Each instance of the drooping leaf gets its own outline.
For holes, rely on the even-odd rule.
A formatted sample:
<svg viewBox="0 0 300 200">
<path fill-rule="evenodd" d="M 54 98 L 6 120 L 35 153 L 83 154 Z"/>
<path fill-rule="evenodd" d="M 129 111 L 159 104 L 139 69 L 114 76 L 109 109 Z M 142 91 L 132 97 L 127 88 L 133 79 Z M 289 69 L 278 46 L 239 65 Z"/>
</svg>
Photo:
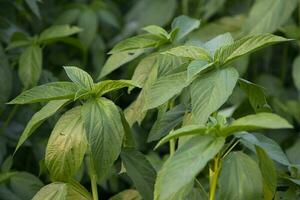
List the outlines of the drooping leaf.
<svg viewBox="0 0 300 200">
<path fill-rule="evenodd" d="M 175 18 L 172 23 L 172 28 L 173 30 L 178 29 L 178 33 L 177 31 L 175 40 L 179 41 L 186 37 L 189 33 L 198 28 L 199 28 L 200 24 L 200 20 L 188 17 L 189 16 L 182 15 Z"/>
<path fill-rule="evenodd" d="M 152 200 L 153 198 L 154 185 L 156 176 L 156 172 L 155 170 L 150 163 L 142 153 L 136 150 L 127 148 L 122 150 L 121 157 L 125 167 L 127 173 L 132 180 L 135 186 L 143 198 L 143 199 L 148 200 Z"/>
<path fill-rule="evenodd" d="M 208 129 L 204 126 L 198 125 L 188 125 L 171 132 L 166 136 L 160 140 L 158 144 L 157 143 L 156 148 L 169 141 L 172 139 L 175 139 L 184 136 L 196 135 L 205 134 L 207 130 Z"/>
<path fill-rule="evenodd" d="M 78 187 L 75 186 L 71 183 L 54 182 L 50 184 L 43 187 L 33 198 L 33 200 L 91 200 L 92 198 L 87 191 L 84 190 L 84 192 L 78 190 Z M 83 188 L 82 185 L 81 188 Z"/>
<path fill-rule="evenodd" d="M 300 74 L 300 56 L 299 56 L 295 58 L 293 62 L 293 67 L 292 72 L 293 80 L 295 85 L 299 92 L 300 90 L 300 78 L 299 80 Z"/>
<path fill-rule="evenodd" d="M 140 87 L 134 81 L 128 80 L 104 80 L 106 81 L 102 81 L 94 85 L 93 90 L 94 93 L 100 96 L 104 94 L 112 91 L 121 89 L 125 87 Z"/>
<path fill-rule="evenodd" d="M 169 54 L 181 57 L 193 59 L 197 59 L 201 60 L 208 61 L 208 62 L 212 60 L 208 52 L 204 49 L 199 47 L 193 46 L 189 46 L 183 45 L 185 46 L 180 46 L 172 48 L 162 53 L 165 54 Z"/>
<path fill-rule="evenodd" d="M 131 189 L 127 189 L 129 190 L 125 190 L 117 194 L 109 199 L 110 200 L 142 200 L 142 198 L 139 193 L 140 192 L 136 192 L 138 191 Z"/>
<path fill-rule="evenodd" d="M 224 104 L 231 94 L 236 84 L 238 77 L 238 72 L 233 68 L 227 68 L 223 69 L 219 69 L 208 73 L 198 77 L 191 85 L 191 90 L 192 112 L 195 118 L 196 122 L 201 124 L 206 122 L 210 114 L 214 112 L 218 109 Z"/>
<path fill-rule="evenodd" d="M 72 35 L 81 31 L 81 29 L 75 26 L 65 25 L 55 25 L 48 28 L 41 33 L 38 39 L 38 42 L 42 43 L 46 43 L 51 41 L 59 39 Z"/>
<path fill-rule="evenodd" d="M 78 26 L 84 30 L 79 33 L 79 38 L 82 43 L 87 47 L 89 47 L 92 43 L 97 33 L 98 23 L 98 18 L 96 14 L 93 9 L 86 8 L 80 13 L 78 21 Z"/>
<path fill-rule="evenodd" d="M 151 34 L 159 36 L 165 39 L 169 39 L 169 35 L 166 30 L 165 30 L 162 28 L 156 25 L 150 25 L 145 27 L 141 30 L 143 30 Z"/>
<path fill-rule="evenodd" d="M 49 139 L 46 150 L 45 157 L 45 162 L 46 166 L 50 173 L 52 180 L 57 181 L 63 181 L 68 182 L 75 174 L 79 169 L 82 163 L 87 147 L 87 143 L 86 134 L 81 116 L 81 111 L 82 107 L 78 106 L 68 111 L 59 119 L 54 128 Z"/>
<path fill-rule="evenodd" d="M 263 183 L 264 199 L 273 199 L 274 196 L 277 188 L 277 175 L 276 168 L 273 161 L 261 147 L 256 146 L 256 151 L 259 161 L 259 165 L 262 175 L 263 179 Z"/>
<path fill-rule="evenodd" d="M 287 1 L 283 0 L 270 1 L 268 0 L 259 0 L 261 1 L 256 1 L 252 8 L 248 17 L 243 26 L 242 32 L 245 34 L 252 34 L 271 33 L 275 31 L 287 21 L 290 17 L 293 11 L 296 7 L 298 2 L 297 0 L 291 0 Z"/>
<path fill-rule="evenodd" d="M 243 79 L 239 79 L 239 84 L 241 88 L 247 95 L 249 99 L 249 101 L 252 107 L 255 111 L 256 113 L 261 112 L 267 112 L 271 110 L 270 107 L 267 102 L 265 93 L 263 88 L 258 85 L 255 84 Z"/>
<path fill-rule="evenodd" d="M 105 98 L 97 98 L 89 101 L 84 104 L 82 110 L 82 116 L 84 124 L 86 130 L 91 153 L 90 154 L 92 160 L 99 180 L 103 179 L 107 174 L 111 168 L 114 162 L 118 157 L 121 151 L 121 147 L 124 135 L 124 131 L 120 115 L 118 109 L 113 102 Z"/>
<path fill-rule="evenodd" d="M 236 41 L 232 44 L 224 46 L 219 49 L 215 52 L 214 59 L 223 65 L 232 61 L 238 58 L 247 54 L 249 54 L 257 50 L 277 43 L 289 41 L 290 40 L 282 37 L 270 34 L 262 34 L 260 35 L 246 36 Z"/>
<path fill-rule="evenodd" d="M 222 134 L 227 135 L 234 133 L 236 133 L 242 131 L 248 131 L 260 129 L 275 129 L 292 128 L 292 125 L 289 124 L 289 122 L 277 115 L 272 113 L 260 113 L 256 114 L 248 115 L 246 116 L 238 119 L 228 126 L 222 129 Z"/>
<path fill-rule="evenodd" d="M 19 139 L 18 143 L 15 149 L 15 153 L 20 147 L 32 134 L 42 123 L 54 114 L 65 105 L 69 101 L 67 100 L 53 100 L 55 101 L 51 101 L 42 108 L 42 109 L 35 113 L 27 124 Z"/>
<path fill-rule="evenodd" d="M 163 104 L 176 95 L 179 94 L 186 85 L 186 72 L 184 71 L 185 72 L 181 72 L 162 77 L 155 81 L 146 92 L 145 101 L 145 105 L 144 110 L 148 110 L 154 108 Z"/>
<path fill-rule="evenodd" d="M 191 138 L 178 148 L 176 152 L 165 162 L 161 170 L 159 171 L 155 185 L 154 200 L 165 200 L 172 199 L 172 196 L 176 197 L 177 192 L 178 192 L 193 180 L 198 173 L 206 166 L 207 162 L 213 158 L 219 151 L 222 147 L 224 143 L 224 138 L 221 137 L 217 138 L 211 136 L 205 135 L 207 136 L 196 136 Z"/>
<path fill-rule="evenodd" d="M 151 47 L 156 47 L 162 40 L 162 38 L 155 35 L 149 34 L 142 34 L 144 35 L 140 35 L 129 38 L 124 40 L 120 42 L 116 45 L 115 44 L 114 48 L 108 53 L 113 54 L 126 51 L 139 49 L 143 49 Z"/>
<path fill-rule="evenodd" d="M 149 48 L 143 48 L 141 49 L 134 49 L 126 51 L 118 52 L 120 53 L 115 53 L 109 57 L 104 65 L 98 78 L 99 79 L 100 79 L 111 73 L 113 71 L 117 69 L 123 65 L 135 59 L 136 58 L 149 50 Z"/>
<path fill-rule="evenodd" d="M 235 135 L 236 137 L 241 139 L 241 142 L 254 152 L 256 151 L 254 146 L 258 146 L 265 150 L 269 157 L 278 162 L 286 166 L 290 166 L 291 165 L 286 155 L 281 148 L 276 142 L 269 138 L 261 134 L 256 134 L 243 133 Z"/>
<path fill-rule="evenodd" d="M 64 69 L 66 72 L 69 78 L 80 88 L 87 89 L 87 90 L 91 90 L 92 89 L 94 84 L 93 81 L 92 77 L 86 72 L 83 70 L 77 67 L 69 66 L 65 66 Z"/>
<path fill-rule="evenodd" d="M 29 45 L 21 55 L 19 61 L 19 69 L 18 71 L 19 77 L 22 83 L 25 87 L 25 88 L 29 88 L 36 85 L 40 77 L 42 69 L 42 52 L 41 48 L 37 45 L 31 45 L 30 47 Z"/>
<path fill-rule="evenodd" d="M 184 106 L 181 104 L 163 114 L 162 116 L 158 118 L 152 127 L 147 140 L 149 142 L 153 141 L 158 140 L 162 137 L 166 135 L 181 122 L 186 111 Z"/>
<path fill-rule="evenodd" d="M 7 104 L 24 104 L 40 102 L 44 102 L 54 100 L 65 99 L 69 99 L 73 98 L 78 88 L 74 83 L 70 82 L 51 82 L 53 83 L 48 83 L 43 85 L 37 86 L 31 89 L 25 91 L 21 93 L 21 94 Z"/>
<path fill-rule="evenodd" d="M 262 199 L 263 195 L 263 189 L 262 176 L 259 168 L 256 162 L 247 155 L 241 152 L 230 152 L 223 162 L 221 171 L 219 179 L 219 199 L 227 200 L 238 199 L 249 200 L 258 199 Z"/>
</svg>

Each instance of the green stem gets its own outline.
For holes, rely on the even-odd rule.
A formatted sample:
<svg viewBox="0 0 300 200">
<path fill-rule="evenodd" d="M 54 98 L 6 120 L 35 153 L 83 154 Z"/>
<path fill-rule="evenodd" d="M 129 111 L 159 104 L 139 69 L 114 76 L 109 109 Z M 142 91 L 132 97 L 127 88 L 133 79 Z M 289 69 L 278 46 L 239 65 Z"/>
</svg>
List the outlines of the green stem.
<svg viewBox="0 0 300 200">
<path fill-rule="evenodd" d="M 218 181 L 218 177 L 220 172 L 221 166 L 221 159 L 219 155 L 217 155 L 214 159 L 213 166 L 210 166 L 209 171 L 210 181 L 210 185 L 209 200 L 215 200 L 216 190 Z"/>
<path fill-rule="evenodd" d="M 92 191 L 93 200 L 99 200 L 97 186 L 97 176 L 96 171 L 95 171 L 93 162 L 91 158 L 89 158 L 90 174 L 91 183 Z"/>
<path fill-rule="evenodd" d="M 172 156 L 174 154 L 175 150 L 175 139 L 171 139 L 169 143 L 171 144 L 169 144 L 170 150 L 170 156 Z"/>
</svg>

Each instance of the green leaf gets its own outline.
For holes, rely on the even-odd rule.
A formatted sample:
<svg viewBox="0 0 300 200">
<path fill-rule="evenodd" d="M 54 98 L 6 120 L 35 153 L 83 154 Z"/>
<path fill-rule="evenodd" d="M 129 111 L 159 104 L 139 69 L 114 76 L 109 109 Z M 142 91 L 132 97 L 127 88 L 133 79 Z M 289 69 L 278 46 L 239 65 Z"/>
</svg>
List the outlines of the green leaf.
<svg viewBox="0 0 300 200">
<path fill-rule="evenodd" d="M 170 36 L 169 35 L 167 32 L 167 31 L 160 27 L 156 25 L 151 25 L 147 26 L 141 29 L 149 33 L 163 38 L 164 39 L 168 40 Z"/>
<path fill-rule="evenodd" d="M 156 176 L 156 172 L 155 170 L 150 163 L 142 153 L 136 150 L 127 148 L 122 150 L 121 157 L 125 167 L 127 173 L 132 180 L 135 186 L 143 198 L 143 199 L 148 200 L 153 200 L 153 196 L 154 186 Z"/>
<path fill-rule="evenodd" d="M 222 8 L 226 2 L 226 0 L 209 0 L 211 1 L 207 1 L 204 6 L 204 12 L 205 10 L 203 17 L 203 18 L 207 20 L 208 19 L 214 15 L 216 13 L 223 10 L 222 9 Z"/>
<path fill-rule="evenodd" d="M 162 40 L 162 38 L 151 34 L 142 34 L 144 35 L 140 35 L 129 38 L 124 40 L 120 42 L 116 45 L 114 47 L 109 53 L 109 54 L 113 54 L 126 51 L 139 49 L 143 49 L 151 47 L 156 47 Z"/>
<path fill-rule="evenodd" d="M 299 79 L 300 75 L 300 56 L 298 56 L 294 59 L 293 63 L 293 67 L 292 72 L 293 80 L 295 85 L 299 92 L 300 90 L 300 77 Z"/>
<path fill-rule="evenodd" d="M 21 93 L 21 94 L 7 104 L 24 104 L 40 102 L 44 102 L 53 100 L 66 99 L 72 99 L 78 89 L 78 88 L 74 83 L 70 82 L 51 82 L 53 83 L 48 83 L 43 85 L 37 86 L 31 89 L 25 91 Z"/>
<path fill-rule="evenodd" d="M 32 134 L 42 123 L 54 114 L 60 109 L 67 104 L 68 100 L 53 100 L 55 101 L 51 101 L 42 108 L 42 109 L 35 113 L 27 124 L 19 139 L 18 143 L 15 149 L 15 153 L 20 147 Z"/>
<path fill-rule="evenodd" d="M 122 124 L 121 118 L 118 109 L 115 104 L 111 101 L 105 98 L 98 98 L 87 102 L 83 105 L 82 112 L 82 116 L 84 121 L 85 127 L 88 137 L 88 142 L 90 146 L 91 153 L 90 155 L 93 161 L 95 170 L 96 170 L 98 177 L 98 181 L 104 178 L 112 167 L 114 162 L 118 157 L 120 153 L 124 134 L 124 130 Z"/>
<path fill-rule="evenodd" d="M 92 43 L 95 38 L 97 33 L 98 23 L 98 18 L 95 12 L 91 9 L 86 8 L 82 11 L 81 12 L 78 21 L 78 26 L 84 30 L 79 33 L 79 38 L 82 43 L 87 47 L 89 47 Z"/>
<path fill-rule="evenodd" d="M 195 19 L 184 15 L 182 15 L 175 18 L 172 23 L 172 30 L 178 29 L 175 40 L 178 41 L 182 40 L 184 38 L 190 33 L 194 30 L 199 28 L 200 24 L 200 20 Z"/>
<path fill-rule="evenodd" d="M 104 94 L 112 91 L 121 89 L 125 87 L 141 87 L 134 82 L 135 81 L 127 80 L 104 80 L 106 81 L 102 81 L 94 85 L 93 90 L 94 93 L 100 96 L 104 95 Z"/>
<path fill-rule="evenodd" d="M 42 2 L 39 0 L 25 0 L 26 3 L 32 12 L 40 19 L 41 19 L 40 11 L 38 6 L 38 2 Z"/>
<path fill-rule="evenodd" d="M 215 64 L 213 63 L 209 63 L 206 61 L 198 60 L 194 60 L 188 65 L 187 70 L 187 82 L 190 83 L 200 74 L 204 72 L 212 66 Z"/>
<path fill-rule="evenodd" d="M 238 119 L 233 122 L 233 123 L 226 127 L 221 130 L 222 134 L 222 135 L 227 136 L 233 133 L 235 133 L 243 131 L 251 131 L 259 129 L 277 129 L 292 128 L 292 125 L 289 124 L 289 122 L 277 115 L 272 113 L 257 113 L 259 114 L 248 115 L 244 117 Z"/>
<path fill-rule="evenodd" d="M 227 68 L 223 69 L 220 69 L 204 74 L 192 82 L 191 87 L 191 95 L 192 109 L 192 113 L 195 118 L 196 122 L 201 124 L 206 122 L 209 116 L 218 109 L 224 104 L 231 94 L 236 84 L 238 77 L 238 72 L 233 68 Z"/>
<path fill-rule="evenodd" d="M 3 173 L 4 172 L 0 173 L 0 184 L 1 184 L 7 181 L 12 177 L 18 173 L 16 172 L 5 172 Z"/>
<path fill-rule="evenodd" d="M 262 175 L 263 179 L 263 183 L 264 199 L 273 199 L 274 196 L 277 188 L 277 175 L 276 168 L 273 161 L 270 158 L 267 154 L 261 147 L 257 146 L 256 147 L 256 151 L 259 161 L 259 165 Z"/>
<path fill-rule="evenodd" d="M 219 35 L 213 38 L 205 43 L 204 46 L 207 50 L 209 50 L 211 56 L 213 57 L 216 51 L 222 47 L 228 45 L 230 45 L 234 43 L 234 40 L 230 33 L 226 33 Z"/>
<path fill-rule="evenodd" d="M 256 162 L 247 155 L 241 152 L 232 152 L 227 155 L 223 161 L 222 168 L 219 179 L 219 199 L 228 200 L 236 199 L 251 200 L 258 199 L 262 199 L 263 195 L 263 189 L 262 176 L 259 168 Z"/>
<path fill-rule="evenodd" d="M 59 119 L 54 128 L 49 139 L 46 150 L 45 157 L 45 162 L 46 166 L 50 173 L 52 180 L 57 181 L 63 181 L 68 182 L 75 174 L 81 166 L 87 147 L 86 133 L 84 128 L 82 119 L 80 114 L 82 109 L 80 105 L 68 111 Z"/>
<path fill-rule="evenodd" d="M 247 95 L 249 99 L 249 101 L 252 107 L 255 111 L 256 113 L 261 112 L 266 112 L 271 111 L 270 107 L 267 102 L 266 97 L 264 90 L 261 86 L 257 85 L 246 80 L 240 78 L 239 81 L 239 85 L 241 88 Z"/>
<path fill-rule="evenodd" d="M 55 182 L 50 184 L 43 187 L 33 198 L 33 200 L 91 200 L 92 198 L 85 189 L 81 186 L 82 190 L 81 188 L 79 191 L 77 186 L 73 185 L 73 183 L 67 183 Z M 83 190 L 84 192 L 81 191 Z"/>
<path fill-rule="evenodd" d="M 139 193 L 136 190 L 130 189 L 126 190 L 125 190 L 117 194 L 109 199 L 110 200 L 142 200 L 142 198 Z"/>
<path fill-rule="evenodd" d="M 31 45 L 30 47 L 29 45 L 21 55 L 19 61 L 19 69 L 18 71 L 19 77 L 22 83 L 25 87 L 25 88 L 29 88 L 36 85 L 40 77 L 42 68 L 42 52 L 41 48 L 37 45 Z"/>
<path fill-rule="evenodd" d="M 148 110 L 159 106 L 166 102 L 173 97 L 181 92 L 182 90 L 186 85 L 186 72 L 181 72 L 173 74 L 167 76 L 161 77 L 152 84 L 145 94 L 145 103 L 144 110 Z"/>
<path fill-rule="evenodd" d="M 94 84 L 93 81 L 92 77 L 86 72 L 83 70 L 77 67 L 69 66 L 65 66 L 64 69 L 66 72 L 69 78 L 80 88 L 87 89 L 87 90 L 91 90 L 92 89 Z"/>
<path fill-rule="evenodd" d="M 297 6 L 298 2 L 297 0 L 288 0 L 290 1 L 282 0 L 277 0 L 273 2 L 268 0 L 259 0 L 261 1 L 256 1 L 251 10 L 247 20 L 245 22 L 242 30 L 243 34 L 254 34 L 267 33 L 271 33 L 275 31 L 285 23 L 290 17 L 294 10 Z"/>
<path fill-rule="evenodd" d="M 4 50 L 2 47 L 2 45 L 0 45 L 0 95 L 0 112 L 1 114 L 1 110 L 9 98 L 11 93 L 13 82 L 12 70 L 10 67 L 7 56 L 5 55 Z"/>
<path fill-rule="evenodd" d="M 162 116 L 158 117 L 151 129 L 151 130 L 148 136 L 147 142 L 158 140 L 162 137 L 166 135 L 181 122 L 182 122 L 184 115 L 186 112 L 185 106 L 184 106 L 181 104 L 162 114 Z"/>
<path fill-rule="evenodd" d="M 55 40 L 70 36 L 81 31 L 81 29 L 75 26 L 65 25 L 53 25 L 42 32 L 38 38 L 38 42 L 42 43 L 46 43 Z"/>
<path fill-rule="evenodd" d="M 98 78 L 99 79 L 100 79 L 106 76 L 123 65 L 133 60 L 144 53 L 148 51 L 150 49 L 144 48 L 142 49 L 134 49 L 126 51 L 118 52 L 120 53 L 115 53 L 109 57 L 104 65 Z"/>
<path fill-rule="evenodd" d="M 202 134 L 206 134 L 207 132 L 207 128 L 205 126 L 193 125 L 188 125 L 171 132 L 166 136 L 160 140 L 158 144 L 157 144 L 155 148 L 156 148 L 169 141 L 172 139 L 175 139 L 184 136 L 198 135 Z"/>
<path fill-rule="evenodd" d="M 242 143 L 247 147 L 254 152 L 256 151 L 254 146 L 258 146 L 265 150 L 268 155 L 274 160 L 286 166 L 290 166 L 291 165 L 286 155 L 281 148 L 276 142 L 269 138 L 261 134 L 255 134 L 243 133 L 235 135 L 235 137 L 240 138 Z"/>
<path fill-rule="evenodd" d="M 222 65 L 224 65 L 240 57 L 258 50 L 259 49 L 278 43 L 283 42 L 289 41 L 291 40 L 282 37 L 270 34 L 262 34 L 260 35 L 246 36 L 236 41 L 232 44 L 224 46 L 219 49 L 215 52 L 214 59 Z"/>
<path fill-rule="evenodd" d="M 159 172 L 155 185 L 154 200 L 167 200 L 172 199 L 172 195 L 174 198 L 178 192 L 193 180 L 202 169 L 206 166 L 207 162 L 213 158 L 220 150 L 224 144 L 225 140 L 221 137 L 217 138 L 210 136 L 207 135 L 203 136 L 196 136 L 191 138 L 178 148 L 176 152 L 171 156 L 168 159 L 164 164 L 162 168 Z"/>
<path fill-rule="evenodd" d="M 185 46 L 180 46 L 172 48 L 162 53 L 165 54 L 169 54 L 174 55 L 180 57 L 188 58 L 192 59 L 196 59 L 201 60 L 208 61 L 208 62 L 212 60 L 212 59 L 209 54 L 205 49 L 199 47 L 193 46 L 189 46 L 183 45 Z"/>
</svg>

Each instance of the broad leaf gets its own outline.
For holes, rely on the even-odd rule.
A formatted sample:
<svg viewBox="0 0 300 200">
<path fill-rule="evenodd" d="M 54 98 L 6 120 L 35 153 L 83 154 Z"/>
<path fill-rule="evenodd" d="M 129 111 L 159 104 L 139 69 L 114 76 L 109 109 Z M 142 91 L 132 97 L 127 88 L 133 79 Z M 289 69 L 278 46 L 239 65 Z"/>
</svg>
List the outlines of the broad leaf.
<svg viewBox="0 0 300 200">
<path fill-rule="evenodd" d="M 262 34 L 260 35 L 246 36 L 236 41 L 232 44 L 224 46 L 217 50 L 214 56 L 214 59 L 222 65 L 223 65 L 232 61 L 240 57 L 255 51 L 261 48 L 272 45 L 277 43 L 289 41 L 290 40 L 279 36 L 278 36 L 270 34 Z"/>
<path fill-rule="evenodd" d="M 282 0 L 271 1 L 267 0 L 260 0 L 256 1 L 251 10 L 247 20 L 245 21 L 242 32 L 245 34 L 254 34 L 267 33 L 271 33 L 275 31 L 283 25 L 290 17 L 294 10 L 297 6 L 298 2 L 297 0 L 288 0 L 290 1 Z"/>
<path fill-rule="evenodd" d="M 173 199 L 169 197 L 175 197 L 177 193 L 193 180 L 200 171 L 206 166 L 207 162 L 213 158 L 217 154 L 224 144 L 225 140 L 221 137 L 217 138 L 210 136 L 196 136 L 191 138 L 178 148 L 176 152 L 165 162 L 162 168 L 159 172 L 155 185 L 154 200 L 166 200 Z"/>
<path fill-rule="evenodd" d="M 133 60 L 144 53 L 148 51 L 150 49 L 144 48 L 142 49 L 136 49 L 115 53 L 109 57 L 104 65 L 98 78 L 99 79 L 100 79 L 106 76 L 123 65 Z"/>
<path fill-rule="evenodd" d="M 209 51 L 211 56 L 213 57 L 216 51 L 222 47 L 234 43 L 234 40 L 230 33 L 225 33 L 220 35 L 219 35 L 208 41 L 204 44 L 204 47 Z"/>
<path fill-rule="evenodd" d="M 293 63 L 293 67 L 292 72 L 293 80 L 295 85 L 299 92 L 300 90 L 300 77 L 299 79 L 300 75 L 300 56 L 298 56 L 294 59 Z"/>
<path fill-rule="evenodd" d="M 68 102 L 68 100 L 54 100 L 45 105 L 42 109 L 35 113 L 27 124 L 22 134 L 19 139 L 18 143 L 15 149 L 15 153 L 20 147 L 32 134 L 42 123 L 54 114 Z"/>
<path fill-rule="evenodd" d="M 162 116 L 158 117 L 151 129 L 150 133 L 149 133 L 147 141 L 149 142 L 153 141 L 158 140 L 162 137 L 166 135 L 174 128 L 183 121 L 183 117 L 186 111 L 185 106 L 184 106 L 180 104 L 167 112 L 162 114 Z"/>
<path fill-rule="evenodd" d="M 273 161 L 271 159 L 264 150 L 260 147 L 256 146 L 256 151 L 259 161 L 259 165 L 262 175 L 263 179 L 263 183 L 264 199 L 273 199 L 274 196 L 277 188 L 277 175 L 276 168 Z"/>
<path fill-rule="evenodd" d="M 265 93 L 263 88 L 258 85 L 255 84 L 243 79 L 239 79 L 239 84 L 241 88 L 247 95 L 249 99 L 249 101 L 252 107 L 255 111 L 256 113 L 261 112 L 266 112 L 271 111 L 270 107 L 267 102 Z"/>
<path fill-rule="evenodd" d="M 274 160 L 286 166 L 290 166 L 291 165 L 286 155 L 281 148 L 276 142 L 269 138 L 261 134 L 257 134 L 241 133 L 243 134 L 239 134 L 235 135 L 235 137 L 240 138 L 242 143 L 247 147 L 254 152 L 256 151 L 255 146 L 258 146 L 265 150 L 269 157 L 270 157 Z"/>
<path fill-rule="evenodd" d="M 186 37 L 186 36 L 194 30 L 199 28 L 200 24 L 200 20 L 194 19 L 187 16 L 182 15 L 180 16 L 175 18 L 172 23 L 172 28 L 173 30 L 178 29 L 175 40 L 179 41 Z"/>
<path fill-rule="evenodd" d="M 12 177 L 18 173 L 16 172 L 1 172 L 0 175 L 0 184 L 5 183 L 3 182 L 7 181 Z"/>
<path fill-rule="evenodd" d="M 109 199 L 110 200 L 142 200 L 142 198 L 139 193 L 136 190 L 130 189 L 126 190 L 125 190 L 117 194 Z"/>
<path fill-rule="evenodd" d="M 66 37 L 72 35 L 81 31 L 81 29 L 75 26 L 65 25 L 55 25 L 53 26 L 52 26 L 43 31 L 38 38 L 38 42 L 43 43 L 48 42 Z"/>
<path fill-rule="evenodd" d="M 59 119 L 54 128 L 49 139 L 46 150 L 45 157 L 45 162 L 46 166 L 50 173 L 52 180 L 59 181 L 63 181 L 68 182 L 75 174 L 79 169 L 81 165 L 86 151 L 87 145 L 86 134 L 81 117 L 81 111 L 82 107 L 78 106 L 68 111 Z"/>
<path fill-rule="evenodd" d="M 91 200 L 92 198 L 86 190 L 81 185 L 80 189 L 73 183 L 67 183 L 55 182 L 50 184 L 43 187 L 33 198 L 33 200 Z"/>
<path fill-rule="evenodd" d="M 259 114 L 248 115 L 244 117 L 238 119 L 233 122 L 233 123 L 226 127 L 221 130 L 222 134 L 228 136 L 226 135 L 243 131 L 251 131 L 259 129 L 275 129 L 292 128 L 292 125 L 289 124 L 289 122 L 277 115 L 272 113 L 257 113 Z"/>
<path fill-rule="evenodd" d="M 94 93 L 100 96 L 112 91 L 121 89 L 125 87 L 139 87 L 134 81 L 128 80 L 104 80 L 106 81 L 102 81 L 94 85 L 93 90 Z"/>
<path fill-rule="evenodd" d="M 53 83 L 48 83 L 43 85 L 37 86 L 31 89 L 25 91 L 21 93 L 21 94 L 7 104 L 24 104 L 40 102 L 44 102 L 54 100 L 65 99 L 69 99 L 73 98 L 78 88 L 74 83 L 70 82 L 51 82 Z"/>
<path fill-rule="evenodd" d="M 169 141 L 172 139 L 175 139 L 184 136 L 198 135 L 202 134 L 206 134 L 207 132 L 207 128 L 205 126 L 193 125 L 188 125 L 171 132 L 166 136 L 160 140 L 158 144 L 157 143 L 156 148 Z"/>
<path fill-rule="evenodd" d="M 222 164 L 222 168 L 219 179 L 219 199 L 228 200 L 236 199 L 251 200 L 258 199 L 262 199 L 263 195 L 263 189 L 262 176 L 259 168 L 256 162 L 247 155 L 241 152 L 231 152 L 225 159 Z"/>
<path fill-rule="evenodd" d="M 151 34 L 161 37 L 165 39 L 169 39 L 170 36 L 169 35 L 167 32 L 167 31 L 160 27 L 156 25 L 150 25 L 145 27 L 141 30 L 143 30 Z"/>
<path fill-rule="evenodd" d="M 186 72 L 180 72 L 178 73 L 172 74 L 167 76 L 161 77 L 153 83 L 150 87 L 146 92 L 145 101 L 145 105 L 144 110 L 148 110 L 154 108 L 163 104 L 176 95 L 179 94 L 186 85 Z"/>
<path fill-rule="evenodd" d="M 172 48 L 162 53 L 165 54 L 169 54 L 174 55 L 180 57 L 188 58 L 193 59 L 197 59 L 207 61 L 211 61 L 212 59 L 209 54 L 205 49 L 199 47 L 193 46 L 189 46 L 183 45 L 185 46 L 180 46 Z"/>
<path fill-rule="evenodd" d="M 238 77 L 238 72 L 233 68 L 227 68 L 223 69 L 220 69 L 204 74 L 196 79 L 191 85 L 191 90 L 192 112 L 194 117 L 197 123 L 205 123 L 210 115 L 210 114 L 214 112 L 218 109 L 224 104 L 231 94 L 236 84 Z"/>
<path fill-rule="evenodd" d="M 112 167 L 114 162 L 118 157 L 120 153 L 124 134 L 124 130 L 122 124 L 121 118 L 118 109 L 115 104 L 111 101 L 105 98 L 97 98 L 89 101 L 84 104 L 82 110 L 82 115 L 84 123 L 85 128 L 88 136 L 88 141 L 91 151 L 90 155 L 93 161 L 94 167 L 97 173 L 99 180 L 103 179 L 107 174 Z"/>
<path fill-rule="evenodd" d="M 129 38 L 124 40 L 120 42 L 116 45 L 115 44 L 114 48 L 108 53 L 113 54 L 125 51 L 139 49 L 143 49 L 151 47 L 156 47 L 162 40 L 162 38 L 151 34 L 143 34 L 145 35 L 140 35 Z"/>
<path fill-rule="evenodd" d="M 194 60 L 188 65 L 187 70 L 187 82 L 190 83 L 196 78 L 199 74 L 204 72 L 212 66 L 213 66 L 214 63 L 209 63 L 206 61 L 198 60 Z"/>
<path fill-rule="evenodd" d="M 29 45 L 21 55 L 19 61 L 19 69 L 18 71 L 19 77 L 21 81 L 25 88 L 29 88 L 36 85 L 40 77 L 42 69 L 42 52 L 41 48 L 37 45 L 31 45 L 30 47 Z"/>
<path fill-rule="evenodd" d="M 156 176 L 156 172 L 155 170 L 150 163 L 142 153 L 136 150 L 132 149 L 124 149 L 123 151 L 122 149 L 121 157 L 125 167 L 127 173 L 132 180 L 135 186 L 143 198 L 143 199 L 148 200 L 153 200 L 153 196 L 154 186 Z"/>
<path fill-rule="evenodd" d="M 87 47 L 88 47 L 91 45 L 95 38 L 97 34 L 98 22 L 98 18 L 94 10 L 87 8 L 86 8 L 82 10 L 79 16 L 78 22 L 78 26 L 83 29 L 83 31 L 79 33 L 79 38 L 82 43 Z"/>
<path fill-rule="evenodd" d="M 66 72 L 69 78 L 80 88 L 87 89 L 87 90 L 91 90 L 92 89 L 94 84 L 93 81 L 92 77 L 86 72 L 83 70 L 77 67 L 69 66 L 65 66 L 64 69 Z"/>
</svg>

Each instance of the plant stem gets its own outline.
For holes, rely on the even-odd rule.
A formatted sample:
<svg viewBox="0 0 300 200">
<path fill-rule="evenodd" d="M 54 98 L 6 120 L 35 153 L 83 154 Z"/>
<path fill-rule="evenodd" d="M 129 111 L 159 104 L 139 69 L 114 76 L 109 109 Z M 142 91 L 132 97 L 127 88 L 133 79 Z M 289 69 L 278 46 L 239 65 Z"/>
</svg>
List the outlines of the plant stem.
<svg viewBox="0 0 300 200">
<path fill-rule="evenodd" d="M 91 158 L 89 158 L 89 162 L 90 174 L 91 183 L 92 191 L 93 200 L 99 200 L 97 186 L 97 175 L 94 168 L 93 162 Z"/>
<path fill-rule="evenodd" d="M 171 144 L 169 144 L 170 150 L 170 156 L 172 156 L 174 154 L 175 150 L 175 139 L 171 139 L 169 143 Z"/>
<path fill-rule="evenodd" d="M 214 162 L 212 167 L 211 165 L 209 170 L 210 182 L 210 187 L 209 200 L 215 200 L 216 189 L 217 187 L 218 178 L 221 167 L 221 159 L 220 155 L 218 155 L 214 158 Z"/>
</svg>

